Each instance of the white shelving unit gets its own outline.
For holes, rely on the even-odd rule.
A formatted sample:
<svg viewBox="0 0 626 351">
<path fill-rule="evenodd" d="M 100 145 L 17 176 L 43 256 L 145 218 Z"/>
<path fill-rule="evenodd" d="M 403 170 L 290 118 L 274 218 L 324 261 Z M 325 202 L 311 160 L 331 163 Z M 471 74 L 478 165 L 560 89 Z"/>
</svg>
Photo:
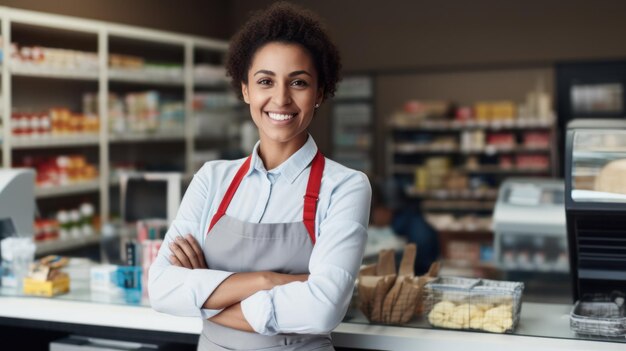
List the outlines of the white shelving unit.
<svg viewBox="0 0 626 351">
<path fill-rule="evenodd" d="M 37 153 L 41 149 L 48 149 L 72 147 L 87 147 L 97 149 L 99 179 L 66 186 L 36 189 L 37 199 L 94 192 L 98 194 L 101 220 L 106 221 L 109 217 L 110 205 L 109 188 L 117 183 L 110 180 L 110 148 L 121 143 L 162 142 L 184 142 L 185 174 L 189 177 L 195 171 L 191 164 L 194 152 L 194 130 L 192 116 L 194 85 L 194 65 L 193 54 L 197 47 L 223 56 L 228 47 L 228 42 L 219 40 L 99 21 L 36 12 L 5 7 L 0 7 L 1 34 L 3 38 L 4 59 L 1 66 L 0 113 L 2 120 L 2 167 L 13 166 L 13 151 Z M 13 91 L 14 79 L 21 77 L 92 82 L 97 93 L 100 128 L 98 134 L 32 138 L 14 137 L 11 132 L 11 113 L 14 101 Z M 138 89 L 155 90 L 180 88 L 184 103 L 185 121 L 184 129 L 175 131 L 137 134 L 113 134 L 109 129 L 108 99 L 112 84 L 138 84 Z M 86 71 L 64 69 L 13 62 L 9 54 L 14 26 L 25 26 L 45 30 L 52 30 L 91 36 L 96 41 L 98 64 L 97 69 Z M 111 42 L 118 39 L 145 42 L 153 48 L 179 46 L 184 59 L 180 63 L 183 68 L 180 77 L 165 77 L 144 72 L 130 72 L 109 68 L 109 50 Z M 76 101 L 80 101 L 81 96 L 75 96 Z"/>
<path fill-rule="evenodd" d="M 37 187 L 35 190 L 35 194 L 37 198 L 45 198 L 70 195 L 79 194 L 98 191 L 100 187 L 100 180 L 95 180 L 79 182 L 62 186 L 46 187 Z"/>
<path fill-rule="evenodd" d="M 67 147 L 92 146 L 99 145 L 98 134 L 71 134 L 69 135 L 47 136 L 41 136 L 37 138 L 13 138 L 12 145 L 12 149 L 30 149 L 54 147 Z"/>
</svg>

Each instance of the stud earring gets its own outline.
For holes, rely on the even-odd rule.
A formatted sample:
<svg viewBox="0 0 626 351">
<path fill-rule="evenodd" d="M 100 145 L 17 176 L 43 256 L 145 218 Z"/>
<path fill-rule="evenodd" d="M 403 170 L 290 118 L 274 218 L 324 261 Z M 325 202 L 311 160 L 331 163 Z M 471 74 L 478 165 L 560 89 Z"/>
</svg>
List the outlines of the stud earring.
<svg viewBox="0 0 626 351">
<path fill-rule="evenodd" d="M 320 107 L 320 104 L 318 103 L 316 103 L 314 107 L 316 108 L 316 109 Z"/>
</svg>

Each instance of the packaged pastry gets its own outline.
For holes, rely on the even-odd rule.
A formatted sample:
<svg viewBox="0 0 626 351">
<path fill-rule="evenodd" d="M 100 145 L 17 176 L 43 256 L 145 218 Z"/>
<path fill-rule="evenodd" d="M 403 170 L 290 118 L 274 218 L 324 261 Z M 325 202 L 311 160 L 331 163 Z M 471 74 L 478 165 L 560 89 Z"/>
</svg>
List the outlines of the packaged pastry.
<svg viewBox="0 0 626 351">
<path fill-rule="evenodd" d="M 449 277 L 441 277 L 427 284 L 424 289 L 426 314 L 430 324 L 435 327 L 454 329 L 464 329 L 479 330 L 496 333 L 513 332 L 519 320 L 521 305 L 521 297 L 524 287 L 523 283 L 502 281 Z"/>
</svg>

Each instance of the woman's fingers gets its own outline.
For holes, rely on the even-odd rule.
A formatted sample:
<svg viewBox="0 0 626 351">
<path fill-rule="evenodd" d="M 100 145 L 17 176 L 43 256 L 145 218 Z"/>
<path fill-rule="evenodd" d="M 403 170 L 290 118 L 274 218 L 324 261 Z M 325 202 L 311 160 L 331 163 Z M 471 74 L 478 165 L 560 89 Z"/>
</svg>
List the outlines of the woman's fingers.
<svg viewBox="0 0 626 351">
<path fill-rule="evenodd" d="M 202 249 L 198 243 L 195 239 L 192 234 L 186 234 L 185 238 L 191 247 L 195 254 L 198 260 L 199 268 L 207 268 L 206 263 Z"/>
<path fill-rule="evenodd" d="M 184 238 L 180 236 L 176 238 L 176 242 L 186 256 L 190 263 L 192 269 L 202 268 L 200 263 L 200 259 L 192 247 L 189 241 Z"/>
<path fill-rule="evenodd" d="M 175 254 L 171 254 L 173 255 L 170 255 L 170 261 L 172 265 L 180 267 L 183 267 L 182 263 L 179 261 Z"/>
<path fill-rule="evenodd" d="M 170 243 L 170 249 L 175 256 L 181 264 L 181 266 L 187 268 L 192 269 L 193 267 L 191 262 L 181 247 L 179 241 L 177 240 Z"/>
</svg>

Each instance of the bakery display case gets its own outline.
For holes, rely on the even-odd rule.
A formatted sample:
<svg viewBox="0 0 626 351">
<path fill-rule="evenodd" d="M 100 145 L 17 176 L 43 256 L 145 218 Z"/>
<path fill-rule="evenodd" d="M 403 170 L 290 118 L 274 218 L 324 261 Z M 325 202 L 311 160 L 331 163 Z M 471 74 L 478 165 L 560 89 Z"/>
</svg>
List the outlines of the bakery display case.
<svg viewBox="0 0 626 351">
<path fill-rule="evenodd" d="M 571 315 L 571 326 L 574 331 L 593 335 L 612 336 L 624 334 L 621 329 L 612 327 L 613 323 L 620 326 L 624 319 L 624 294 L 626 294 L 626 244 L 626 219 L 624 215 L 626 208 L 626 119 L 612 120 L 587 119 L 570 121 L 567 130 L 565 168 L 566 172 L 565 201 L 571 275 L 573 287 L 573 296 L 577 304 Z"/>
</svg>

